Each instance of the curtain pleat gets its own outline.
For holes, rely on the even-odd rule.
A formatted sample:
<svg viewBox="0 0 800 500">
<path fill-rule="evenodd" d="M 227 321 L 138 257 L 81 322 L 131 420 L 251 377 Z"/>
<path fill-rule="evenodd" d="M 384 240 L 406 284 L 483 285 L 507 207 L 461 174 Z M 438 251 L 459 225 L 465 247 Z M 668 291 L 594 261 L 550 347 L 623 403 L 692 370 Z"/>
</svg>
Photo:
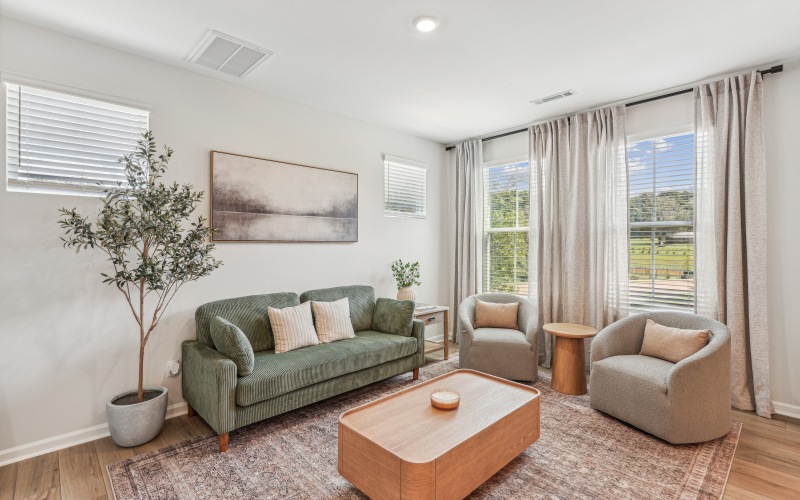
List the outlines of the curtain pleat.
<svg viewBox="0 0 800 500">
<path fill-rule="evenodd" d="M 531 273 L 536 277 L 536 291 L 540 325 L 556 322 L 576 323 L 601 328 L 627 315 L 628 257 L 627 169 L 625 159 L 625 106 L 614 106 L 529 127 L 532 202 L 531 233 L 536 240 L 531 246 Z M 539 331 L 539 363 L 546 367 L 552 366 L 553 336 Z M 589 349 L 587 340 L 587 367 Z"/>
<path fill-rule="evenodd" d="M 471 140 L 456 145 L 455 152 L 456 192 L 456 232 L 454 288 L 454 305 L 451 316 L 451 324 L 455 325 L 454 330 L 454 341 L 458 343 L 458 307 L 465 298 L 478 293 L 481 273 L 480 238 L 482 231 L 482 222 L 480 218 L 482 211 L 480 181 L 480 174 L 482 163 L 482 140 Z"/>
<path fill-rule="evenodd" d="M 766 172 L 763 131 L 763 90 L 760 72 L 755 71 L 748 75 L 741 75 L 698 86 L 695 90 L 695 129 L 697 144 L 697 276 L 698 312 L 718 319 L 729 327 L 731 334 L 731 399 L 733 407 L 744 410 L 755 410 L 760 416 L 769 417 L 773 411 L 770 397 L 766 270 L 767 249 Z"/>
</svg>

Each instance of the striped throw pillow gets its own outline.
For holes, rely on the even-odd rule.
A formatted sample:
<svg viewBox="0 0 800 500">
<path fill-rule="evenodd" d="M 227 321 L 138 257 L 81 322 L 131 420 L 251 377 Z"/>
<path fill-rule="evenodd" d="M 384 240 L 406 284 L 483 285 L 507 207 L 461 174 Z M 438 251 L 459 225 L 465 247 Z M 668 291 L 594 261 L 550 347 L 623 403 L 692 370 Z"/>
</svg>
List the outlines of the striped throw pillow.
<svg viewBox="0 0 800 500">
<path fill-rule="evenodd" d="M 275 353 L 283 353 L 299 348 L 318 344 L 319 342 L 313 323 L 311 306 L 309 302 L 293 307 L 279 308 L 268 307 L 268 314 L 275 341 Z"/>
<path fill-rule="evenodd" d="M 312 307 L 317 335 L 321 343 L 328 343 L 340 340 L 355 338 L 354 329 L 350 320 L 349 305 L 349 299 L 347 297 L 331 302 L 322 302 L 312 301 Z"/>
</svg>

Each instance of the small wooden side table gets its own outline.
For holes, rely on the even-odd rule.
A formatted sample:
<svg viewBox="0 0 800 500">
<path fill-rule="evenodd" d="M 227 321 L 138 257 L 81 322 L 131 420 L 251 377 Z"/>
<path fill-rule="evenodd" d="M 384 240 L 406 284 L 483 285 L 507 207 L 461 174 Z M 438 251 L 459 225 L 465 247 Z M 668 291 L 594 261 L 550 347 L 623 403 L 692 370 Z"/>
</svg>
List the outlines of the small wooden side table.
<svg viewBox="0 0 800 500">
<path fill-rule="evenodd" d="M 585 361 L 584 339 L 592 337 L 598 333 L 595 328 L 581 325 L 565 323 L 550 323 L 543 326 L 544 331 L 553 335 L 555 345 L 552 369 L 552 380 L 551 385 L 553 389 L 561 393 L 571 395 L 581 395 L 587 393 L 587 386 L 586 373 L 584 365 Z"/>
<path fill-rule="evenodd" d="M 444 359 L 447 360 L 449 356 L 449 307 L 436 305 L 431 308 L 421 309 L 415 309 L 414 314 L 414 318 L 423 321 L 426 326 L 429 325 L 443 323 L 443 345 L 431 348 L 426 350 L 424 354 L 427 354 L 441 350 L 444 350 Z"/>
</svg>

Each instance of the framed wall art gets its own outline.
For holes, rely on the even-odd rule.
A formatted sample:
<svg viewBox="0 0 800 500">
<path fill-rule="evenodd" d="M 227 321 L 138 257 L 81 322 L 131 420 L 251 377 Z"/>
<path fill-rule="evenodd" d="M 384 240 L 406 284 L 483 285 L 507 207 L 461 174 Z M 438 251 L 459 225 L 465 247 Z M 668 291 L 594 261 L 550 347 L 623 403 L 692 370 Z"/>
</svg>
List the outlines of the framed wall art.
<svg viewBox="0 0 800 500">
<path fill-rule="evenodd" d="M 354 173 L 301 165 L 216 151 L 211 151 L 211 227 L 218 229 L 211 240 L 217 242 L 358 242 L 358 175 Z"/>
</svg>

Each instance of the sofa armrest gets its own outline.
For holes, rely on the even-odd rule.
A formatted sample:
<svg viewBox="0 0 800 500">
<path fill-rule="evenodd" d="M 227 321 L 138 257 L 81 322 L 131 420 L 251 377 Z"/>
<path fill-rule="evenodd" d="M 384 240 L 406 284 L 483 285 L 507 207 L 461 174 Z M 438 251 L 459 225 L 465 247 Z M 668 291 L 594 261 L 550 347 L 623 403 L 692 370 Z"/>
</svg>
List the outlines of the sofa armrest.
<svg viewBox="0 0 800 500">
<path fill-rule="evenodd" d="M 537 308 L 529 300 L 521 300 L 519 303 L 519 329 L 525 334 L 527 342 L 532 346 L 532 350 L 536 351 L 538 344 L 538 319 Z"/>
<path fill-rule="evenodd" d="M 591 362 L 599 361 L 613 356 L 638 354 L 641 349 L 647 315 L 640 314 L 624 318 L 610 325 L 602 330 L 592 339 L 590 358 Z"/>
<path fill-rule="evenodd" d="M 418 341 L 418 349 L 416 355 L 416 366 L 422 366 L 425 362 L 425 338 L 424 334 L 425 330 L 425 325 L 422 320 L 414 319 L 412 326 L 412 336 Z"/>
<path fill-rule="evenodd" d="M 722 399 L 722 404 L 729 404 L 731 351 L 730 335 L 727 328 L 723 325 L 713 333 L 711 341 L 698 352 L 680 361 L 671 368 L 666 379 L 668 394 L 680 397 L 684 396 L 693 399 L 707 400 L 717 397 Z"/>
<path fill-rule="evenodd" d="M 458 342 L 467 345 L 471 344 L 474 337 L 474 332 L 473 325 L 475 313 L 475 299 L 472 297 L 468 297 L 458 306 L 458 319 L 457 338 Z"/>
<path fill-rule="evenodd" d="M 235 429 L 235 396 L 237 381 L 237 370 L 234 362 L 217 351 L 197 341 L 185 341 L 182 345 L 183 368 L 182 383 L 183 396 L 186 401 L 219 435 Z"/>
</svg>

